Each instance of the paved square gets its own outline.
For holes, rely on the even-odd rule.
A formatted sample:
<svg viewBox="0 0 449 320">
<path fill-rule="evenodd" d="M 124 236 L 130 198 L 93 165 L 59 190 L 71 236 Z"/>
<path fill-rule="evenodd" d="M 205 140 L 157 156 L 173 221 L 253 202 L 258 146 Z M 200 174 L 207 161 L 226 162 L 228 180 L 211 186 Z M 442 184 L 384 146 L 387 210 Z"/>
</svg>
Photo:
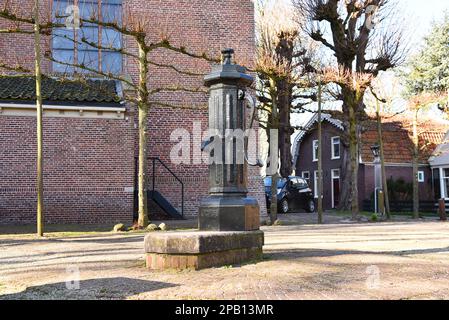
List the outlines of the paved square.
<svg viewBox="0 0 449 320">
<path fill-rule="evenodd" d="M 265 258 L 260 263 L 198 271 L 168 272 L 152 272 L 144 269 L 143 234 L 102 234 L 91 236 L 56 238 L 41 240 L 28 236 L 0 236 L 0 299 L 81 299 L 320 299 L 449 299 L 449 224 L 434 221 L 420 222 L 365 223 L 363 224 L 294 225 L 264 228 L 266 235 Z M 80 282 L 73 281 L 79 276 Z"/>
</svg>

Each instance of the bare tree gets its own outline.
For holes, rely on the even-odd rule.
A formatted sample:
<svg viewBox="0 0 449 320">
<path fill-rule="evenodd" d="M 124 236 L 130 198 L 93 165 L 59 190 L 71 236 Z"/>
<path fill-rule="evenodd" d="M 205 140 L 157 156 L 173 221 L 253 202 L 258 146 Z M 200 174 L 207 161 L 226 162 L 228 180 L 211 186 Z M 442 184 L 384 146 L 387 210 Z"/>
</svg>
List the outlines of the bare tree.
<svg viewBox="0 0 449 320">
<path fill-rule="evenodd" d="M 420 141 L 419 137 L 421 133 L 419 129 L 419 116 L 421 112 L 425 108 L 440 101 L 442 95 L 430 92 L 423 92 L 413 96 L 409 98 L 409 110 L 413 113 L 412 122 L 412 138 L 413 148 L 412 152 L 413 180 L 413 219 L 419 219 L 419 181 L 418 177 L 419 163 L 419 159 L 421 148 L 425 148 L 427 145 L 420 146 Z"/>
<path fill-rule="evenodd" d="M 0 17 L 13 23 L 14 24 L 0 29 L 0 34 L 24 34 L 33 35 L 34 45 L 34 53 L 35 57 L 34 70 L 36 97 L 36 126 L 37 148 L 36 152 L 37 160 L 36 184 L 37 192 L 37 235 L 41 237 L 44 235 L 44 201 L 43 178 L 43 125 L 42 121 L 43 115 L 42 87 L 41 48 L 41 35 L 42 29 L 40 23 L 40 0 L 35 0 L 32 15 L 29 19 L 22 19 L 12 14 L 8 7 L 8 2 L 5 3 L 5 7 L 0 12 Z M 33 73 L 33 71 L 23 66 L 18 62 L 14 65 L 10 65 L 4 62 L 0 61 L 0 68 L 8 72 L 21 73 Z M 20 25 L 21 22 L 25 22 L 34 28 L 22 28 Z"/>
<path fill-rule="evenodd" d="M 293 0 L 298 11 L 303 12 L 309 21 L 307 31 L 310 38 L 320 43 L 329 52 L 333 54 L 333 70 L 340 69 L 339 73 L 349 75 L 353 74 L 370 76 L 368 83 L 361 86 L 345 81 L 338 83 L 339 91 L 337 98 L 343 102 L 342 108 L 344 117 L 345 137 L 342 141 L 345 147 L 343 153 L 344 164 L 342 170 L 342 200 L 339 209 L 350 209 L 355 220 L 359 211 L 357 183 L 358 178 L 359 154 L 358 136 L 360 131 L 359 120 L 364 113 L 364 107 L 363 98 L 371 80 L 377 76 L 379 72 L 393 68 L 402 62 L 406 51 L 401 26 L 391 25 L 385 28 L 374 28 L 376 20 L 380 23 L 386 24 L 393 11 L 396 2 L 391 0 Z"/>
<path fill-rule="evenodd" d="M 41 42 L 39 15 L 40 4 L 39 0 L 35 0 L 34 15 L 34 21 L 35 19 L 34 28 L 35 62 L 36 92 L 37 129 L 37 231 L 38 235 L 42 237 L 44 232 L 44 212 L 43 189 L 43 132 L 42 128 L 43 106 L 41 90 L 42 84 L 41 55 L 40 40 Z"/>
<path fill-rule="evenodd" d="M 277 206 L 277 182 L 280 176 L 287 179 L 293 172 L 293 164 L 291 150 L 291 136 L 295 130 L 291 124 L 291 113 L 307 103 L 301 100 L 310 98 L 310 94 L 302 94 L 302 90 L 308 86 L 308 82 L 304 80 L 310 60 L 311 48 L 307 48 L 300 31 L 300 24 L 301 18 L 295 15 L 294 10 L 285 2 L 281 3 L 268 0 L 261 0 L 256 3 L 257 19 L 256 29 L 258 50 L 258 57 L 255 71 L 257 72 L 259 80 L 255 89 L 258 93 L 260 115 L 259 119 L 260 127 L 266 129 L 270 153 L 279 154 L 280 166 L 278 173 L 278 163 L 269 163 L 272 183 L 271 220 L 276 220 Z M 277 130 L 277 137 L 271 137 L 270 130 Z M 276 143 L 269 138 L 277 139 Z"/>
</svg>

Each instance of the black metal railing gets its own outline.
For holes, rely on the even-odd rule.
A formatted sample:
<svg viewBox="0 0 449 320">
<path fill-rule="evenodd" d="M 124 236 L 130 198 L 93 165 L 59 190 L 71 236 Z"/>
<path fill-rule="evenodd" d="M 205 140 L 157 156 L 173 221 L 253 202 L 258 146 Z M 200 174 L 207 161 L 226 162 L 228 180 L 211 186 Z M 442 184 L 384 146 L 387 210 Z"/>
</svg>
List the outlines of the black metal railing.
<svg viewBox="0 0 449 320">
<path fill-rule="evenodd" d="M 390 203 L 390 212 L 401 213 L 407 212 L 405 213 L 413 212 L 413 201 L 396 201 L 392 200 Z M 437 215 L 438 209 L 438 201 L 419 201 L 419 208 L 420 212 L 427 213 L 431 213 Z M 363 210 L 370 212 L 374 211 L 374 200 L 363 200 Z M 445 204 L 448 206 L 448 203 Z"/>
<path fill-rule="evenodd" d="M 148 160 L 151 161 L 152 166 L 151 171 L 152 174 L 151 179 L 152 185 L 151 183 L 151 188 L 148 188 L 149 191 L 152 191 L 153 195 L 156 191 L 160 191 L 157 188 L 157 164 L 159 164 L 180 184 L 181 188 L 181 201 L 180 205 L 181 209 L 180 215 L 184 218 L 184 213 L 185 191 L 185 187 L 183 182 L 159 157 L 149 157 Z M 138 190 L 137 183 L 138 185 L 138 157 L 134 160 L 136 161 L 135 180 L 136 185 L 135 190 L 135 212 L 137 212 Z M 170 199 L 165 199 L 169 202 L 170 202 Z M 147 170 L 148 173 L 151 170 Z M 147 181 L 147 184 L 151 181 Z"/>
<path fill-rule="evenodd" d="M 159 158 L 155 157 L 150 157 L 147 159 L 152 161 L 152 192 L 157 191 L 156 184 L 157 181 L 156 176 L 157 176 L 156 172 L 156 168 L 157 164 L 159 164 L 168 171 L 171 176 L 177 181 L 178 181 L 181 187 L 181 211 L 180 213 L 183 218 L 184 216 L 184 207 L 185 189 L 183 181 Z"/>
</svg>

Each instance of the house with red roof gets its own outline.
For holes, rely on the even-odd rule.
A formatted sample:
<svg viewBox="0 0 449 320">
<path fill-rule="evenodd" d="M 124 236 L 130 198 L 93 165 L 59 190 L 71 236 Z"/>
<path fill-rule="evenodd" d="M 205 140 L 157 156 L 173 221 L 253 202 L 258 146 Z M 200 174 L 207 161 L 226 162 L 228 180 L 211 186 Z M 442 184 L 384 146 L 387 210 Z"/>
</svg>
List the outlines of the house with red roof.
<svg viewBox="0 0 449 320">
<path fill-rule="evenodd" d="M 412 117 L 405 114 L 401 114 L 382 117 L 382 135 L 387 179 L 391 187 L 390 194 L 390 202 L 401 201 L 411 201 L 411 190 L 413 178 L 412 162 L 413 158 L 412 127 Z M 449 129 L 449 122 L 437 119 L 421 118 L 419 122 L 419 190 L 420 200 L 424 202 L 433 201 L 442 197 L 441 189 L 444 197 L 449 197 L 449 152 L 445 155 L 447 159 L 438 165 L 435 152 L 442 149 L 442 144 Z M 322 143 L 323 183 L 324 187 L 323 196 L 323 203 L 326 210 L 338 208 L 340 201 L 340 194 L 342 182 L 342 166 L 344 159 L 344 150 L 348 147 L 344 137 L 345 122 L 340 113 L 331 112 L 322 115 Z M 302 131 L 298 132 L 294 138 L 292 153 L 297 176 L 301 176 L 308 181 L 317 199 L 318 169 L 317 149 L 318 145 L 318 118 L 315 114 L 305 125 Z M 378 142 L 377 122 L 374 116 L 369 116 L 361 123 L 359 137 L 360 147 L 359 151 L 360 155 L 359 176 L 358 186 L 360 207 L 366 207 L 373 199 L 375 186 L 374 173 L 374 156 L 370 148 Z M 447 150 L 449 151 L 449 146 L 445 145 Z"/>
</svg>

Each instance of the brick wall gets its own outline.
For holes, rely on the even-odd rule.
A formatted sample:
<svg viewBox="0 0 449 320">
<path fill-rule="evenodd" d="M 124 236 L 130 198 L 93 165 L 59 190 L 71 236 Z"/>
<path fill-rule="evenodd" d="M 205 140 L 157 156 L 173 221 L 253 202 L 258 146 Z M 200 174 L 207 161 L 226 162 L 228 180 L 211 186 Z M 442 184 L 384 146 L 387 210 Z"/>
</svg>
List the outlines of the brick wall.
<svg viewBox="0 0 449 320">
<path fill-rule="evenodd" d="M 137 151 L 137 121 L 133 106 L 128 106 L 130 121 L 119 120 L 45 119 L 44 124 L 45 189 L 46 217 L 47 222 L 87 223 L 129 221 L 133 217 L 132 194 L 126 193 L 125 188 L 134 186 L 135 166 L 134 158 Z M 168 34 L 170 42 L 176 46 L 183 46 L 192 51 L 216 56 L 222 48 L 233 47 L 236 51 L 236 59 L 238 63 L 251 66 L 254 58 L 254 8 L 251 0 L 218 2 L 210 0 L 181 1 L 177 0 L 123 0 L 125 10 L 136 18 L 140 16 L 152 22 L 148 25 L 149 41 L 157 41 L 162 34 Z M 35 221 L 35 118 L 0 116 L 0 223 L 28 223 Z M 175 109 L 152 106 L 149 118 L 149 156 L 161 158 L 185 183 L 185 210 L 187 215 L 196 215 L 199 202 L 207 193 L 207 165 L 173 165 L 169 158 L 171 146 L 170 135 L 175 128 L 184 128 L 191 132 L 194 121 L 199 121 L 207 127 L 207 94 L 164 93 L 154 98 L 162 102 L 184 107 Z M 0 58 L 7 63 L 14 64 L 18 62 L 30 69 L 33 65 L 32 38 L 25 35 L 10 35 L 0 34 Z M 169 69 L 151 67 L 149 83 L 151 88 L 179 85 L 195 88 L 202 85 L 202 76 L 187 76 L 178 74 Z M 151 53 L 151 60 L 158 63 L 171 64 L 181 69 L 204 74 L 210 72 L 210 64 L 161 49 Z M 180 206 L 180 187 L 171 178 L 162 176 L 158 184 L 158 189 L 176 208 Z M 250 195 L 258 197 L 264 216 L 266 212 L 263 184 L 257 169 L 251 168 L 249 182 Z M 124 73 L 137 80 L 137 67 L 133 59 L 124 59 Z M 23 14 L 30 14 L 33 1 L 12 0 L 13 5 Z M 42 18 L 46 17 L 51 9 L 51 1 L 42 1 Z M 126 49 L 136 52 L 136 45 L 129 39 L 125 39 Z M 51 45 L 49 36 L 42 39 L 43 50 L 50 50 Z M 44 60 L 44 72 L 51 73 L 51 64 Z M 5 26 L 5 22 L 0 20 L 0 27 Z"/>
<path fill-rule="evenodd" d="M 44 129 L 44 180 L 46 221 L 50 223 L 95 223 L 124 221 L 128 223 L 132 222 L 133 198 L 132 193 L 126 192 L 126 188 L 133 187 L 134 170 L 133 151 L 133 128 L 131 122 L 124 120 L 114 120 L 67 118 L 45 118 L 43 123 Z M 36 149 L 36 134 L 35 119 L 30 117 L 10 117 L 0 116 L 0 223 L 31 223 L 35 221 L 36 201 L 35 195 Z"/>
</svg>

